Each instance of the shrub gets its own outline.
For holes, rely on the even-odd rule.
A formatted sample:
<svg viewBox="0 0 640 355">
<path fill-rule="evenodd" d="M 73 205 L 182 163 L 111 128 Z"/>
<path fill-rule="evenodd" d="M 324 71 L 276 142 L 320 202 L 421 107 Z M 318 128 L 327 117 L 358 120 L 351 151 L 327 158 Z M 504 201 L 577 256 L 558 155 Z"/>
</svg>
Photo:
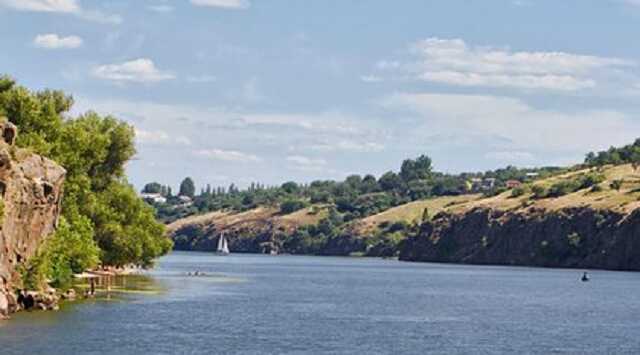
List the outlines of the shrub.
<svg viewBox="0 0 640 355">
<path fill-rule="evenodd" d="M 280 212 L 283 214 L 289 214 L 297 211 L 301 209 L 306 207 L 306 202 L 302 200 L 298 199 L 289 199 L 287 200 L 283 201 L 280 207 Z"/>
<path fill-rule="evenodd" d="M 580 185 L 578 184 L 577 180 L 564 180 L 553 184 L 549 189 L 547 196 L 550 197 L 558 197 L 563 196 L 578 190 Z"/>
<path fill-rule="evenodd" d="M 579 247 L 581 242 L 581 238 L 579 234 L 575 232 L 572 233 L 567 236 L 567 237 L 569 245 L 573 247 Z"/>
<path fill-rule="evenodd" d="M 540 199 L 538 198 L 543 198 L 547 197 L 548 193 L 547 189 L 544 186 L 540 185 L 534 185 L 531 189 L 534 196 L 534 198 Z"/>
<path fill-rule="evenodd" d="M 530 192 L 531 188 L 527 185 L 523 185 L 512 189 L 511 193 L 511 197 L 519 197 L 524 195 Z"/>
<path fill-rule="evenodd" d="M 611 189 L 618 191 L 622 188 L 623 184 L 623 180 L 617 179 L 618 180 L 613 180 L 610 184 Z"/>
<path fill-rule="evenodd" d="M 407 222 L 403 221 L 399 221 L 395 222 L 388 227 L 387 232 L 392 233 L 400 231 L 404 231 L 408 229 L 409 228 L 409 224 Z"/>
<path fill-rule="evenodd" d="M 588 188 L 594 186 L 596 186 L 606 180 L 606 178 L 603 174 L 599 173 L 590 173 L 585 175 L 578 178 L 580 182 L 580 189 Z"/>
</svg>

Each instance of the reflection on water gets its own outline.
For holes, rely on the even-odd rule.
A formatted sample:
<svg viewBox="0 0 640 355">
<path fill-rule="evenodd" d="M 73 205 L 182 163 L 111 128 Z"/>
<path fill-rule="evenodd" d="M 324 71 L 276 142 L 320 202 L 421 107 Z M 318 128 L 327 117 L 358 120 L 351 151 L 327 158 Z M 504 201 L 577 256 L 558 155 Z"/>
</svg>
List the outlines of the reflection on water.
<svg viewBox="0 0 640 355">
<path fill-rule="evenodd" d="M 640 292 L 640 273 L 592 271 L 592 283 L 579 282 L 580 271 L 571 270 L 405 263 L 382 259 L 244 255 L 221 257 L 204 253 L 175 253 L 162 259 L 157 268 L 145 275 L 119 276 L 101 285 L 100 297 L 64 304 L 60 312 L 27 312 L 16 315 L 13 320 L 0 326 L 0 354 L 184 354 L 238 353 L 243 354 L 280 353 L 490 353 L 637 353 L 640 348 L 640 329 L 636 326 L 640 315 L 640 298 L 632 296 Z M 188 276 L 195 271 L 203 272 L 204 276 Z"/>
<path fill-rule="evenodd" d="M 94 279 L 96 295 L 95 298 L 102 298 L 111 299 L 112 296 L 117 296 L 118 294 L 127 293 L 152 294 L 167 291 L 154 278 L 147 274 L 130 274 L 128 275 L 106 275 Z M 79 291 L 77 295 L 82 295 L 91 288 L 90 279 L 82 279 L 74 284 L 74 288 Z"/>
</svg>

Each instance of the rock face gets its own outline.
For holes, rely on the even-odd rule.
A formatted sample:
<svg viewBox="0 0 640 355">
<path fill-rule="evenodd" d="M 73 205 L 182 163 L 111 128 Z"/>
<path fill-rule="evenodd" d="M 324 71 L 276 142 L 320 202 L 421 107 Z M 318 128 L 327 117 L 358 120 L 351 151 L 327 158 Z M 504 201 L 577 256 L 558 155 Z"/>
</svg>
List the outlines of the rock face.
<svg viewBox="0 0 640 355">
<path fill-rule="evenodd" d="M 62 187 L 66 172 L 63 168 L 50 160 L 17 148 L 13 145 L 17 134 L 17 128 L 9 123 L 0 123 L 0 316 L 10 313 L 16 308 L 15 289 L 21 285 L 18 267 L 34 255 L 44 239 L 54 231 L 59 217 L 62 194 Z"/>
<path fill-rule="evenodd" d="M 463 214 L 440 214 L 431 221 L 423 224 L 419 234 L 408 238 L 401 249 L 400 260 L 412 261 L 515 265 L 578 268 L 594 268 L 616 270 L 640 270 L 640 209 L 627 214 L 584 208 L 566 209 L 555 212 L 536 210 L 525 213 L 512 213 L 482 208 L 475 209 Z"/>
</svg>

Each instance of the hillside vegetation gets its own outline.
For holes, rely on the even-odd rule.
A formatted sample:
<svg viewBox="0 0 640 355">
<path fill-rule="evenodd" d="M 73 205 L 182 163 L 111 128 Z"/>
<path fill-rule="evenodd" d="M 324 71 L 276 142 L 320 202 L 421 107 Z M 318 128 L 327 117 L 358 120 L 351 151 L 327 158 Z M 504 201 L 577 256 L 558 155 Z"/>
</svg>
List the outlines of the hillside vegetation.
<svg viewBox="0 0 640 355">
<path fill-rule="evenodd" d="M 311 205 L 292 213 L 283 213 L 276 207 L 265 208 L 261 207 L 242 212 L 220 211 L 179 220 L 169 225 L 169 230 L 182 249 L 214 250 L 217 237 L 223 232 L 243 242 L 235 245 L 237 251 L 250 252 L 262 252 L 273 249 L 289 253 L 333 254 L 344 255 L 355 254 L 385 256 L 397 255 L 407 237 L 418 234 L 423 225 L 442 215 L 453 215 L 462 216 L 477 210 L 490 210 L 526 216 L 557 212 L 574 208 L 586 208 L 621 214 L 630 214 L 640 206 L 640 173 L 634 164 L 628 164 L 594 166 L 582 165 L 560 171 L 558 174 L 523 182 L 510 188 L 488 194 L 470 193 L 447 196 L 438 196 L 401 204 L 367 216 L 346 221 L 335 204 Z M 246 240 L 260 239 L 259 244 L 269 244 L 269 248 L 259 247 L 246 248 Z M 197 242 L 205 236 L 209 243 Z"/>
<path fill-rule="evenodd" d="M 72 274 L 98 266 L 120 266 L 130 264 L 150 266 L 155 258 L 171 250 L 171 242 L 164 233 L 164 226 L 156 221 L 153 210 L 140 199 L 133 188 L 126 182 L 125 165 L 135 154 L 133 127 L 111 116 L 103 116 L 90 111 L 76 117 L 69 114 L 74 102 L 72 97 L 60 91 L 53 90 L 33 91 L 18 85 L 10 78 L 0 76 L 0 118 L 4 117 L 18 128 L 19 133 L 15 144 L 26 153 L 32 152 L 51 159 L 63 167 L 66 171 L 59 227 L 38 249 L 38 254 L 20 265 L 25 286 L 32 290 L 49 281 L 56 287 L 66 287 L 70 285 Z"/>
</svg>

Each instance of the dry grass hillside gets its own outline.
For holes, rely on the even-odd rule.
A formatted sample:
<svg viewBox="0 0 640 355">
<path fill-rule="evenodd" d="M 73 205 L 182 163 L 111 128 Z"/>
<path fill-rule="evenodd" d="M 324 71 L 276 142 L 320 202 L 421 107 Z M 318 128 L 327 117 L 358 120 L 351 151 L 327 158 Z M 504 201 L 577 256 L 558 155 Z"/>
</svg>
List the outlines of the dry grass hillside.
<svg viewBox="0 0 640 355">
<path fill-rule="evenodd" d="M 290 214 L 284 215 L 280 214 L 278 209 L 273 207 L 260 207 L 246 211 L 234 213 L 217 211 L 202 215 L 188 217 L 175 221 L 167 226 L 167 230 L 170 234 L 187 225 L 214 225 L 219 229 L 238 229 L 241 227 L 252 229 L 252 226 L 261 226 L 267 224 L 272 224 L 276 229 L 289 230 L 297 228 L 303 225 L 316 224 L 328 214 L 326 205 L 313 205 Z"/>
<path fill-rule="evenodd" d="M 605 209 L 623 213 L 629 213 L 640 206 L 640 172 L 628 164 L 599 168 L 576 170 L 527 184 L 525 191 L 521 196 L 514 197 L 511 189 L 495 196 L 485 197 L 479 194 L 440 197 L 431 199 L 411 202 L 362 219 L 351 222 L 348 227 L 353 234 L 364 236 L 375 234 L 379 226 L 400 221 L 411 223 L 421 220 L 426 207 L 430 217 L 444 211 L 451 213 L 464 213 L 475 208 L 488 208 L 521 213 L 526 213 L 532 209 L 553 211 L 573 207 L 590 207 L 596 209 Z M 282 231 L 291 231 L 303 225 L 316 224 L 328 215 L 328 205 L 314 205 L 287 215 L 281 215 L 278 209 L 273 207 L 261 207 L 240 213 L 222 212 L 213 212 L 208 214 L 181 219 L 169 225 L 168 230 L 172 232 L 186 225 L 216 226 L 216 229 L 239 230 L 252 230 L 268 224 Z M 604 178 L 597 188 L 589 187 L 557 197 L 536 198 L 531 191 L 532 186 L 540 186 L 547 189 L 560 182 L 569 182 L 583 177 L 588 174 L 601 174 Z M 621 181 L 619 190 L 610 187 L 614 181 Z"/>
<path fill-rule="evenodd" d="M 482 195 L 478 194 L 472 195 L 448 196 L 412 202 L 392 208 L 380 213 L 367 217 L 355 222 L 352 230 L 357 234 L 368 234 L 374 232 L 380 224 L 402 221 L 409 223 L 413 223 L 421 220 L 426 208 L 431 216 L 440 212 L 453 209 L 457 206 L 466 204 L 480 199 Z"/>
<path fill-rule="evenodd" d="M 513 197 L 511 189 L 492 197 L 483 197 L 479 195 L 468 195 L 441 197 L 427 200 L 411 202 L 368 217 L 354 223 L 352 229 L 355 233 L 365 235 L 374 233 L 380 225 L 401 221 L 410 223 L 420 219 L 425 208 L 429 210 L 430 217 L 442 211 L 453 213 L 464 213 L 475 208 L 489 208 L 507 211 L 525 213 L 533 209 L 541 209 L 552 211 L 575 207 L 588 207 L 596 209 L 610 210 L 622 213 L 629 213 L 640 206 L 640 171 L 634 169 L 630 164 L 615 166 L 607 166 L 601 169 L 583 169 L 573 171 L 531 183 L 529 187 L 537 185 L 548 188 L 557 183 L 564 181 L 569 181 L 591 173 L 604 175 L 605 180 L 598 184 L 599 188 L 585 188 L 559 197 L 535 198 L 533 192 L 527 192 L 520 196 Z M 617 180 L 621 182 L 621 186 L 619 190 L 612 188 L 611 183 Z"/>
</svg>

